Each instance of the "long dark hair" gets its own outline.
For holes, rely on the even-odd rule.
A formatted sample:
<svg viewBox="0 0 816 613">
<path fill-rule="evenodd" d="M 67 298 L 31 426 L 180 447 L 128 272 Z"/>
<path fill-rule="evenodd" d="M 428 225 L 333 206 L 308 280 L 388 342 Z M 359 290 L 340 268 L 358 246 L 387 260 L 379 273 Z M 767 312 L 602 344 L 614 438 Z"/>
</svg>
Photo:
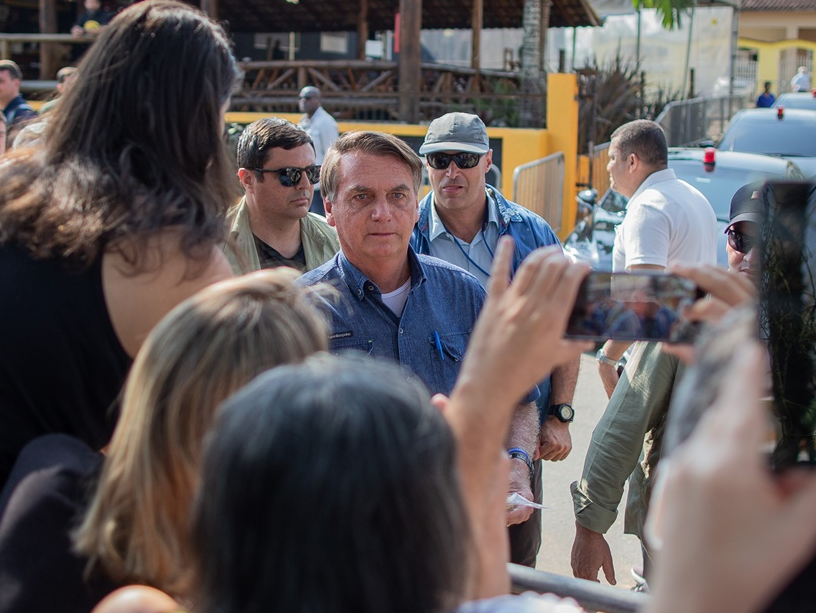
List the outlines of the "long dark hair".
<svg viewBox="0 0 816 613">
<path fill-rule="evenodd" d="M 439 412 L 430 405 L 427 391 L 418 382 L 409 382 L 398 368 L 362 358 L 320 356 L 299 365 L 280 366 L 260 376 L 224 404 L 205 454 L 203 477 L 193 515 L 193 543 L 197 568 L 196 608 L 203 613 L 260 613 L 268 611 L 339 613 L 429 613 L 452 610 L 461 602 L 468 569 L 469 533 L 456 467 L 453 435 Z"/>
<path fill-rule="evenodd" d="M 224 235 L 223 213 L 230 203 L 232 170 L 222 136 L 222 112 L 240 75 L 224 30 L 191 6 L 167 0 L 144 0 L 124 10 L 104 29 L 79 66 L 76 80 L 54 113 L 43 148 L 13 153 L 0 166 L 0 232 L 0 241 L 12 241 L 28 249 L 36 258 L 63 257 L 87 265 L 105 248 L 115 248 L 118 238 L 135 239 L 137 248 L 126 253 L 137 268 L 143 264 L 139 249 L 155 232 L 175 225 L 180 231 L 183 251 L 190 256 L 204 256 Z"/>
</svg>

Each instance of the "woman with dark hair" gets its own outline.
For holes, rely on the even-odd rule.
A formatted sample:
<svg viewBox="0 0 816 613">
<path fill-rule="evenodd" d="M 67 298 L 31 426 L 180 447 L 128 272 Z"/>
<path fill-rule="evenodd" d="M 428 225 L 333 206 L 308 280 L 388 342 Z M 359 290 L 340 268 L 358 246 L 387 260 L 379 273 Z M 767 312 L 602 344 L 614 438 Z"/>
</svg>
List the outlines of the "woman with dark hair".
<svg viewBox="0 0 816 613">
<path fill-rule="evenodd" d="M 82 62 L 75 81 L 49 123 L 44 146 L 7 153 L 0 166 L 0 286 L 3 295 L 0 306 L 0 484 L 4 484 L 16 455 L 31 438 L 50 432 L 68 433 L 99 449 L 109 440 L 116 417 L 116 400 L 133 356 L 150 330 L 172 307 L 208 284 L 231 275 L 231 269 L 219 246 L 225 235 L 224 213 L 230 202 L 231 168 L 221 136 L 224 112 L 239 75 L 225 31 L 193 7 L 167 0 L 149 0 L 127 7 L 105 28 Z"/>
</svg>

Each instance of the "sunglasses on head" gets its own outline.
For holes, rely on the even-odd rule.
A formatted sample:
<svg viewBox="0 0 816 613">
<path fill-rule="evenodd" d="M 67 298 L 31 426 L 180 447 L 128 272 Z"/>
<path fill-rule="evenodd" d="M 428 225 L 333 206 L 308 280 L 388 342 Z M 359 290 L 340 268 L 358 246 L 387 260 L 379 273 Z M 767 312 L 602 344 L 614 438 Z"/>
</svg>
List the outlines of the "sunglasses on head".
<svg viewBox="0 0 816 613">
<path fill-rule="evenodd" d="M 277 169 L 251 169 L 256 172 L 261 173 L 277 173 L 280 184 L 284 187 L 291 187 L 299 183 L 304 172 L 308 180 L 312 184 L 318 184 L 321 165 L 314 165 L 303 168 L 288 167 Z"/>
<path fill-rule="evenodd" d="M 425 157 L 430 167 L 437 170 L 442 170 L 447 169 L 452 160 L 456 164 L 459 169 L 470 169 L 475 167 L 484 154 L 464 152 L 454 154 L 440 153 L 430 153 Z"/>
<path fill-rule="evenodd" d="M 727 239 L 729 246 L 737 252 L 743 254 L 749 253 L 754 246 L 757 238 L 751 236 L 733 229 L 729 229 L 727 232 Z"/>
</svg>

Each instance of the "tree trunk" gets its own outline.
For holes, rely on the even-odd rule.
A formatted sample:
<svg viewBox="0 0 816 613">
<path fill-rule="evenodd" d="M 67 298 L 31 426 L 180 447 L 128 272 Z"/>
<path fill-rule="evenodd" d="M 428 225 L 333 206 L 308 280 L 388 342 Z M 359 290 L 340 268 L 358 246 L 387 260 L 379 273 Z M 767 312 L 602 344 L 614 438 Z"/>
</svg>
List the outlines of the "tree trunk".
<svg viewBox="0 0 816 613">
<path fill-rule="evenodd" d="M 545 87 L 543 78 L 542 55 L 542 0 L 525 0 L 523 16 L 523 40 L 521 54 L 521 77 L 522 97 L 520 109 L 520 127 L 541 128 L 543 120 L 543 100 L 540 95 L 544 93 Z"/>
</svg>

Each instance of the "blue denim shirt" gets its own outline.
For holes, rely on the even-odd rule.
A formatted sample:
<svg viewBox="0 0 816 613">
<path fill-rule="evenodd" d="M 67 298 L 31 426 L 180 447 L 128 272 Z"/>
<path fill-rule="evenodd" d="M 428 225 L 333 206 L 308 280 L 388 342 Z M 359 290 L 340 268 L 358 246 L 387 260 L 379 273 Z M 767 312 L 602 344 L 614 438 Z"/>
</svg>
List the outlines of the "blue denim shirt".
<svg viewBox="0 0 816 613">
<path fill-rule="evenodd" d="M 550 226 L 544 219 L 520 205 L 509 201 L 494 187 L 486 185 L 486 197 L 494 199 L 497 205 L 499 213 L 499 236 L 509 235 L 513 238 L 516 246 L 512 268 L 513 272 L 518 268 L 525 257 L 536 248 L 552 245 L 560 245 L 560 241 Z M 433 200 L 433 192 L 429 192 L 419 203 L 419 217 L 414 229 L 410 245 L 420 254 L 430 254 L 430 211 Z"/>
<path fill-rule="evenodd" d="M 486 292 L 477 279 L 465 271 L 436 258 L 417 254 L 409 247 L 408 254 L 411 277 L 411 289 L 401 317 L 397 317 L 383 302 L 379 288 L 348 260 L 341 251 L 332 260 L 300 277 L 297 282 L 301 285 L 329 284 L 338 292 L 338 296 L 325 295 L 320 298 L 320 304 L 331 316 L 330 351 L 335 354 L 348 350 L 361 350 L 372 356 L 396 361 L 426 384 L 431 393 L 451 394 L 472 330 L 486 297 Z M 527 401 L 533 401 L 538 394 L 536 389 Z"/>
<path fill-rule="evenodd" d="M 521 206 L 508 200 L 494 186 L 486 185 L 486 197 L 495 200 L 499 214 L 499 237 L 506 235 L 514 238 L 515 246 L 512 273 L 515 272 L 529 253 L 537 248 L 552 245 L 561 245 L 560 241 L 548 223 L 541 217 Z M 430 230 L 430 221 L 433 192 L 429 192 L 419 203 L 419 217 L 412 236 L 411 245 L 418 253 L 427 254 L 431 253 Z M 537 385 L 541 395 L 537 402 L 542 422 L 546 415 L 549 403 L 550 381 L 549 377 Z M 495 250 L 495 245 L 490 246 Z"/>
</svg>

